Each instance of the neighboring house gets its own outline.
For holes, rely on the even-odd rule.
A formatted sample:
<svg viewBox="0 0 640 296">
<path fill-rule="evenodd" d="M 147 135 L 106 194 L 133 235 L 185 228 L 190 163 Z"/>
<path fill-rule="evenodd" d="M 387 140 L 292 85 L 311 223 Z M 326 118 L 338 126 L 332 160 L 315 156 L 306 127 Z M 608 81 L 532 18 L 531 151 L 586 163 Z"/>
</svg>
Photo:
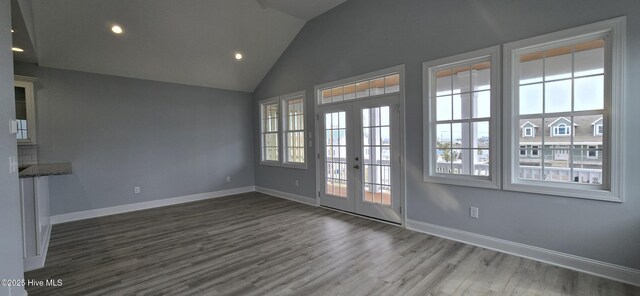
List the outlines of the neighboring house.
<svg viewBox="0 0 640 296">
<path fill-rule="evenodd" d="M 535 137 L 536 129 L 539 127 L 529 121 L 528 121 L 521 125 L 522 135 L 522 137 Z"/>
<path fill-rule="evenodd" d="M 524 179 L 568 181 L 600 184 L 602 180 L 602 137 L 604 132 L 602 115 L 573 117 L 573 123 L 571 118 L 559 117 L 540 119 L 527 119 L 520 122 L 521 131 L 519 140 L 520 150 L 520 177 Z"/>
</svg>

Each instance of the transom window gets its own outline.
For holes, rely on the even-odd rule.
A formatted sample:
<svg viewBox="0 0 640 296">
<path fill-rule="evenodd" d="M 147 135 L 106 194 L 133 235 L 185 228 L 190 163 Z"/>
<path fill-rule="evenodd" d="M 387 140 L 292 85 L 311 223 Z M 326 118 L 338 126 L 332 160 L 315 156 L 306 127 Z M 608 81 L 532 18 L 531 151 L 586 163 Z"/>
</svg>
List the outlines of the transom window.
<svg viewBox="0 0 640 296">
<path fill-rule="evenodd" d="M 511 130 L 508 152 L 512 155 L 505 185 L 506 189 L 597 199 L 618 200 L 620 185 L 618 155 L 620 147 L 616 140 L 620 124 L 621 79 L 624 42 L 624 18 L 612 20 L 510 43 L 505 45 L 505 78 L 509 83 L 505 95 L 507 114 L 512 120 L 505 122 Z M 531 136 L 526 129 L 522 133 L 519 128 L 528 124 L 542 126 L 538 134 Z M 540 147 L 534 150 L 541 156 L 533 158 L 533 153 L 522 153 L 522 147 Z M 603 138 L 604 130 L 616 132 L 611 137 Z"/>
<path fill-rule="evenodd" d="M 425 181 L 429 181 L 470 186 L 476 186 L 497 188 L 496 139 L 497 114 L 492 110 L 497 110 L 498 78 L 499 48 L 491 48 L 430 62 L 423 64 L 425 83 L 425 117 L 429 119 L 425 124 L 425 137 L 429 139 L 429 144 L 425 152 Z"/>
<path fill-rule="evenodd" d="M 359 81 L 338 86 L 321 89 L 319 93 L 318 104 L 320 105 L 345 101 L 370 97 L 380 95 L 398 93 L 400 90 L 400 75 L 397 73 L 392 73 L 387 75 Z"/>
</svg>

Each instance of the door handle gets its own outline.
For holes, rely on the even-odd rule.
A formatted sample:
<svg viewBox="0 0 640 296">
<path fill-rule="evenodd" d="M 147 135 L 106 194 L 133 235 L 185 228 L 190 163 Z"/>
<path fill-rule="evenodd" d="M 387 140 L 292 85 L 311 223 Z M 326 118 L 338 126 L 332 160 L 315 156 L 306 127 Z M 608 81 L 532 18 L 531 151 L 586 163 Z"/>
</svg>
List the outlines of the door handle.
<svg viewBox="0 0 640 296">
<path fill-rule="evenodd" d="M 355 169 L 359 169 L 360 167 L 360 166 L 356 164 L 356 166 L 355 164 L 353 168 Z"/>
</svg>

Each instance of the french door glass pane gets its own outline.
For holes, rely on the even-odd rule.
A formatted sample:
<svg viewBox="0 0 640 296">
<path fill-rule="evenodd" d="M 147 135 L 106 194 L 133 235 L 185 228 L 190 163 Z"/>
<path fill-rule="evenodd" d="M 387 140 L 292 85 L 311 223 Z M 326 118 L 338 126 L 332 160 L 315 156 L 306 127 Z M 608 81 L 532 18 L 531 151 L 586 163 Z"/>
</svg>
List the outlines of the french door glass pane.
<svg viewBox="0 0 640 296">
<path fill-rule="evenodd" d="M 391 115 L 389 106 L 381 106 L 383 107 L 366 108 L 362 110 L 362 127 L 363 171 L 363 201 L 376 204 L 390 206 L 392 198 L 391 187 L 391 146 L 390 117 Z"/>
<path fill-rule="evenodd" d="M 325 120 L 326 150 L 327 150 L 325 174 L 326 178 L 325 190 L 326 194 L 343 198 L 347 198 L 347 183 L 348 179 L 347 172 L 347 157 L 346 152 L 347 148 L 346 129 L 346 111 L 337 111 L 339 112 L 325 113 Z"/>
</svg>

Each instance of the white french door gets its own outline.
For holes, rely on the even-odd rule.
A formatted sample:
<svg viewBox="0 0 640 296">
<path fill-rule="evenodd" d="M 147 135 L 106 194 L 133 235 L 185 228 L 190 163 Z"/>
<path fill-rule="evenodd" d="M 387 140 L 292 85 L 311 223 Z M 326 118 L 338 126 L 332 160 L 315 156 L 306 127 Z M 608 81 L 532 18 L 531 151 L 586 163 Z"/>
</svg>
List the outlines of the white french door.
<svg viewBox="0 0 640 296">
<path fill-rule="evenodd" d="M 319 107 L 320 162 L 318 168 L 320 196 L 321 205 L 396 223 L 402 223 L 400 212 L 402 200 L 401 193 L 400 128 L 399 95 L 392 95 L 376 98 Z"/>
</svg>

